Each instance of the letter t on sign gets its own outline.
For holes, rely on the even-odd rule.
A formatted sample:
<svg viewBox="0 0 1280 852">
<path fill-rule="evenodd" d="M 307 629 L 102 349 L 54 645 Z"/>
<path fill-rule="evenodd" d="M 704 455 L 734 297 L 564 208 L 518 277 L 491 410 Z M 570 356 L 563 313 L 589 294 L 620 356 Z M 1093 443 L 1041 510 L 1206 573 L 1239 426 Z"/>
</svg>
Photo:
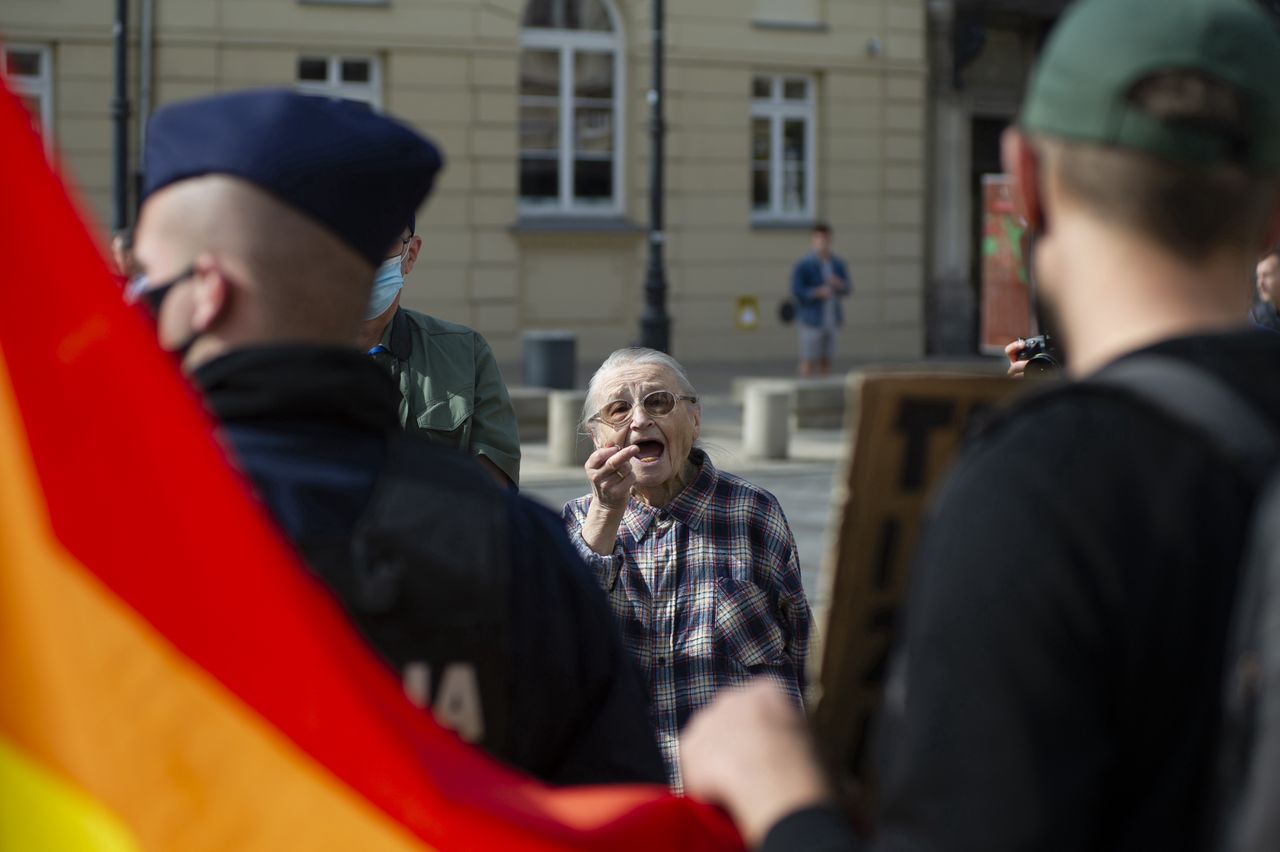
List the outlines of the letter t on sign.
<svg viewBox="0 0 1280 852">
<path fill-rule="evenodd" d="M 901 473 L 900 486 L 904 492 L 912 492 L 920 490 L 926 482 L 928 440 L 930 432 L 950 425 L 954 417 L 955 407 L 954 402 L 943 400 L 904 399 L 901 403 L 895 427 L 898 432 L 905 434 L 906 446 Z"/>
</svg>

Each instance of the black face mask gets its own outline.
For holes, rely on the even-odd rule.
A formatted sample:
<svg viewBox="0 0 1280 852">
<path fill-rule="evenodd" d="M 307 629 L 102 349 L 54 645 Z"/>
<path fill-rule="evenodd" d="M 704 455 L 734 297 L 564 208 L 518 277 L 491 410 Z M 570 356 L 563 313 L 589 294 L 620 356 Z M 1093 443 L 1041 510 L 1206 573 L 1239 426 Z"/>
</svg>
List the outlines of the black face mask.
<svg viewBox="0 0 1280 852">
<path fill-rule="evenodd" d="M 138 298 L 146 307 L 153 319 L 158 319 L 164 301 L 174 287 L 184 279 L 180 278 L 172 280 L 163 285 L 147 289 L 138 294 Z"/>
<path fill-rule="evenodd" d="M 133 297 L 144 305 L 154 322 L 158 321 L 164 302 L 175 286 L 189 278 L 195 273 L 195 267 L 189 267 L 177 276 L 154 287 L 136 290 Z M 173 352 L 181 362 L 200 335 L 196 332 L 192 332 Z"/>
</svg>

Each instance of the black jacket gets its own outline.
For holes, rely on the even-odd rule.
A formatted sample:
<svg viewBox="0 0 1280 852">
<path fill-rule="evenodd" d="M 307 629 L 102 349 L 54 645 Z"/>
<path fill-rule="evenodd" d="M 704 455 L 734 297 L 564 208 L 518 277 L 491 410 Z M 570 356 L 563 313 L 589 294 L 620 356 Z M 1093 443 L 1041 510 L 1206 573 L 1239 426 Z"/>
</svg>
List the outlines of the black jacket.
<svg viewBox="0 0 1280 852">
<path fill-rule="evenodd" d="M 1208 438 L 1133 395 L 1074 382 L 1028 400 L 969 447 L 938 497 L 917 555 L 913 587 L 888 686 L 880 734 L 878 835 L 868 848 L 900 850 L 1194 850 L 1202 847 L 1223 676 L 1224 648 L 1246 534 L 1261 477 L 1232 465 Z M 1167 341 L 1144 351 L 1189 361 L 1216 374 L 1280 428 L 1280 337 L 1253 331 Z M 767 850 L 861 848 L 833 812 L 812 809 L 784 819 L 765 841 Z"/>
<path fill-rule="evenodd" d="M 376 495 L 386 495 L 388 472 L 411 472 L 429 508 L 420 525 L 420 535 L 390 540 L 391 559 L 408 562 L 406 587 L 418 595 L 404 624 L 449 632 L 438 623 L 450 618 L 479 635 L 477 648 L 491 630 L 502 639 L 486 670 L 497 669 L 504 685 L 501 729 L 485 736 L 496 756 L 549 782 L 562 784 L 634 781 L 664 782 L 664 771 L 650 726 L 643 688 L 620 641 L 600 591 L 568 543 L 558 516 L 496 486 L 473 459 L 399 433 L 397 389 L 379 366 L 357 351 L 323 347 L 281 346 L 238 351 L 201 366 L 194 375 L 247 476 L 284 531 L 306 555 L 328 552 L 316 542 L 344 544 L 366 525 Z M 413 656 L 413 634 L 381 628 L 377 618 L 367 618 L 368 596 L 312 557 L 310 566 L 326 581 L 383 657 L 394 665 Z M 491 625 L 466 624 L 466 612 L 497 614 Z M 399 501 L 391 508 L 420 511 Z M 434 581 L 440 600 L 429 596 Z"/>
</svg>

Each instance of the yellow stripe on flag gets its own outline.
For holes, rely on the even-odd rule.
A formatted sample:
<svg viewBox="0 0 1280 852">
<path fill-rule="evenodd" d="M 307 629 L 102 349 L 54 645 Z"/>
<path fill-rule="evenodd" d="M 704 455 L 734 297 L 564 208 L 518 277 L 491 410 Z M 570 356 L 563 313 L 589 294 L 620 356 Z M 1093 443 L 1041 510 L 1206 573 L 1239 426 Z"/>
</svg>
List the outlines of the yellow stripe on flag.
<svg viewBox="0 0 1280 852">
<path fill-rule="evenodd" d="M 126 828 L 116 816 L 82 793 L 27 759 L 0 736 L 0 849 L 27 852 L 138 852 L 138 847 Z"/>
<path fill-rule="evenodd" d="M 240 850 L 321 849 L 401 852 L 424 849 L 416 837 L 322 767 L 184 655 L 73 559 L 54 538 L 3 357 L 0 353 L 0 604 L 0 733 L 33 764 L 67 780 L 128 826 L 142 848 L 154 850 L 236 849 Z M 305 689 L 281 671 L 281 689 Z M 20 826 L 29 820 L 21 811 L 14 816 Z M 233 630 L 235 612 L 225 616 Z"/>
</svg>

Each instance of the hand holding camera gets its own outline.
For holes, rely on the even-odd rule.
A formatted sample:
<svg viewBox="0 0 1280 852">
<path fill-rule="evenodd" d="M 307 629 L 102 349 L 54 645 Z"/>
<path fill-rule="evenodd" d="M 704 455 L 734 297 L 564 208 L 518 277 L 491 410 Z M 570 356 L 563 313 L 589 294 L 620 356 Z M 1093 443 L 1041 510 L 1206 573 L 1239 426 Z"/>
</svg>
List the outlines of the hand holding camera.
<svg viewBox="0 0 1280 852">
<path fill-rule="evenodd" d="M 1004 350 L 1011 364 L 1006 374 L 1014 378 L 1027 375 L 1037 378 L 1050 377 L 1058 374 L 1065 362 L 1062 354 L 1055 344 L 1053 337 L 1047 333 L 1033 337 L 1017 339 L 1006 346 Z"/>
</svg>

